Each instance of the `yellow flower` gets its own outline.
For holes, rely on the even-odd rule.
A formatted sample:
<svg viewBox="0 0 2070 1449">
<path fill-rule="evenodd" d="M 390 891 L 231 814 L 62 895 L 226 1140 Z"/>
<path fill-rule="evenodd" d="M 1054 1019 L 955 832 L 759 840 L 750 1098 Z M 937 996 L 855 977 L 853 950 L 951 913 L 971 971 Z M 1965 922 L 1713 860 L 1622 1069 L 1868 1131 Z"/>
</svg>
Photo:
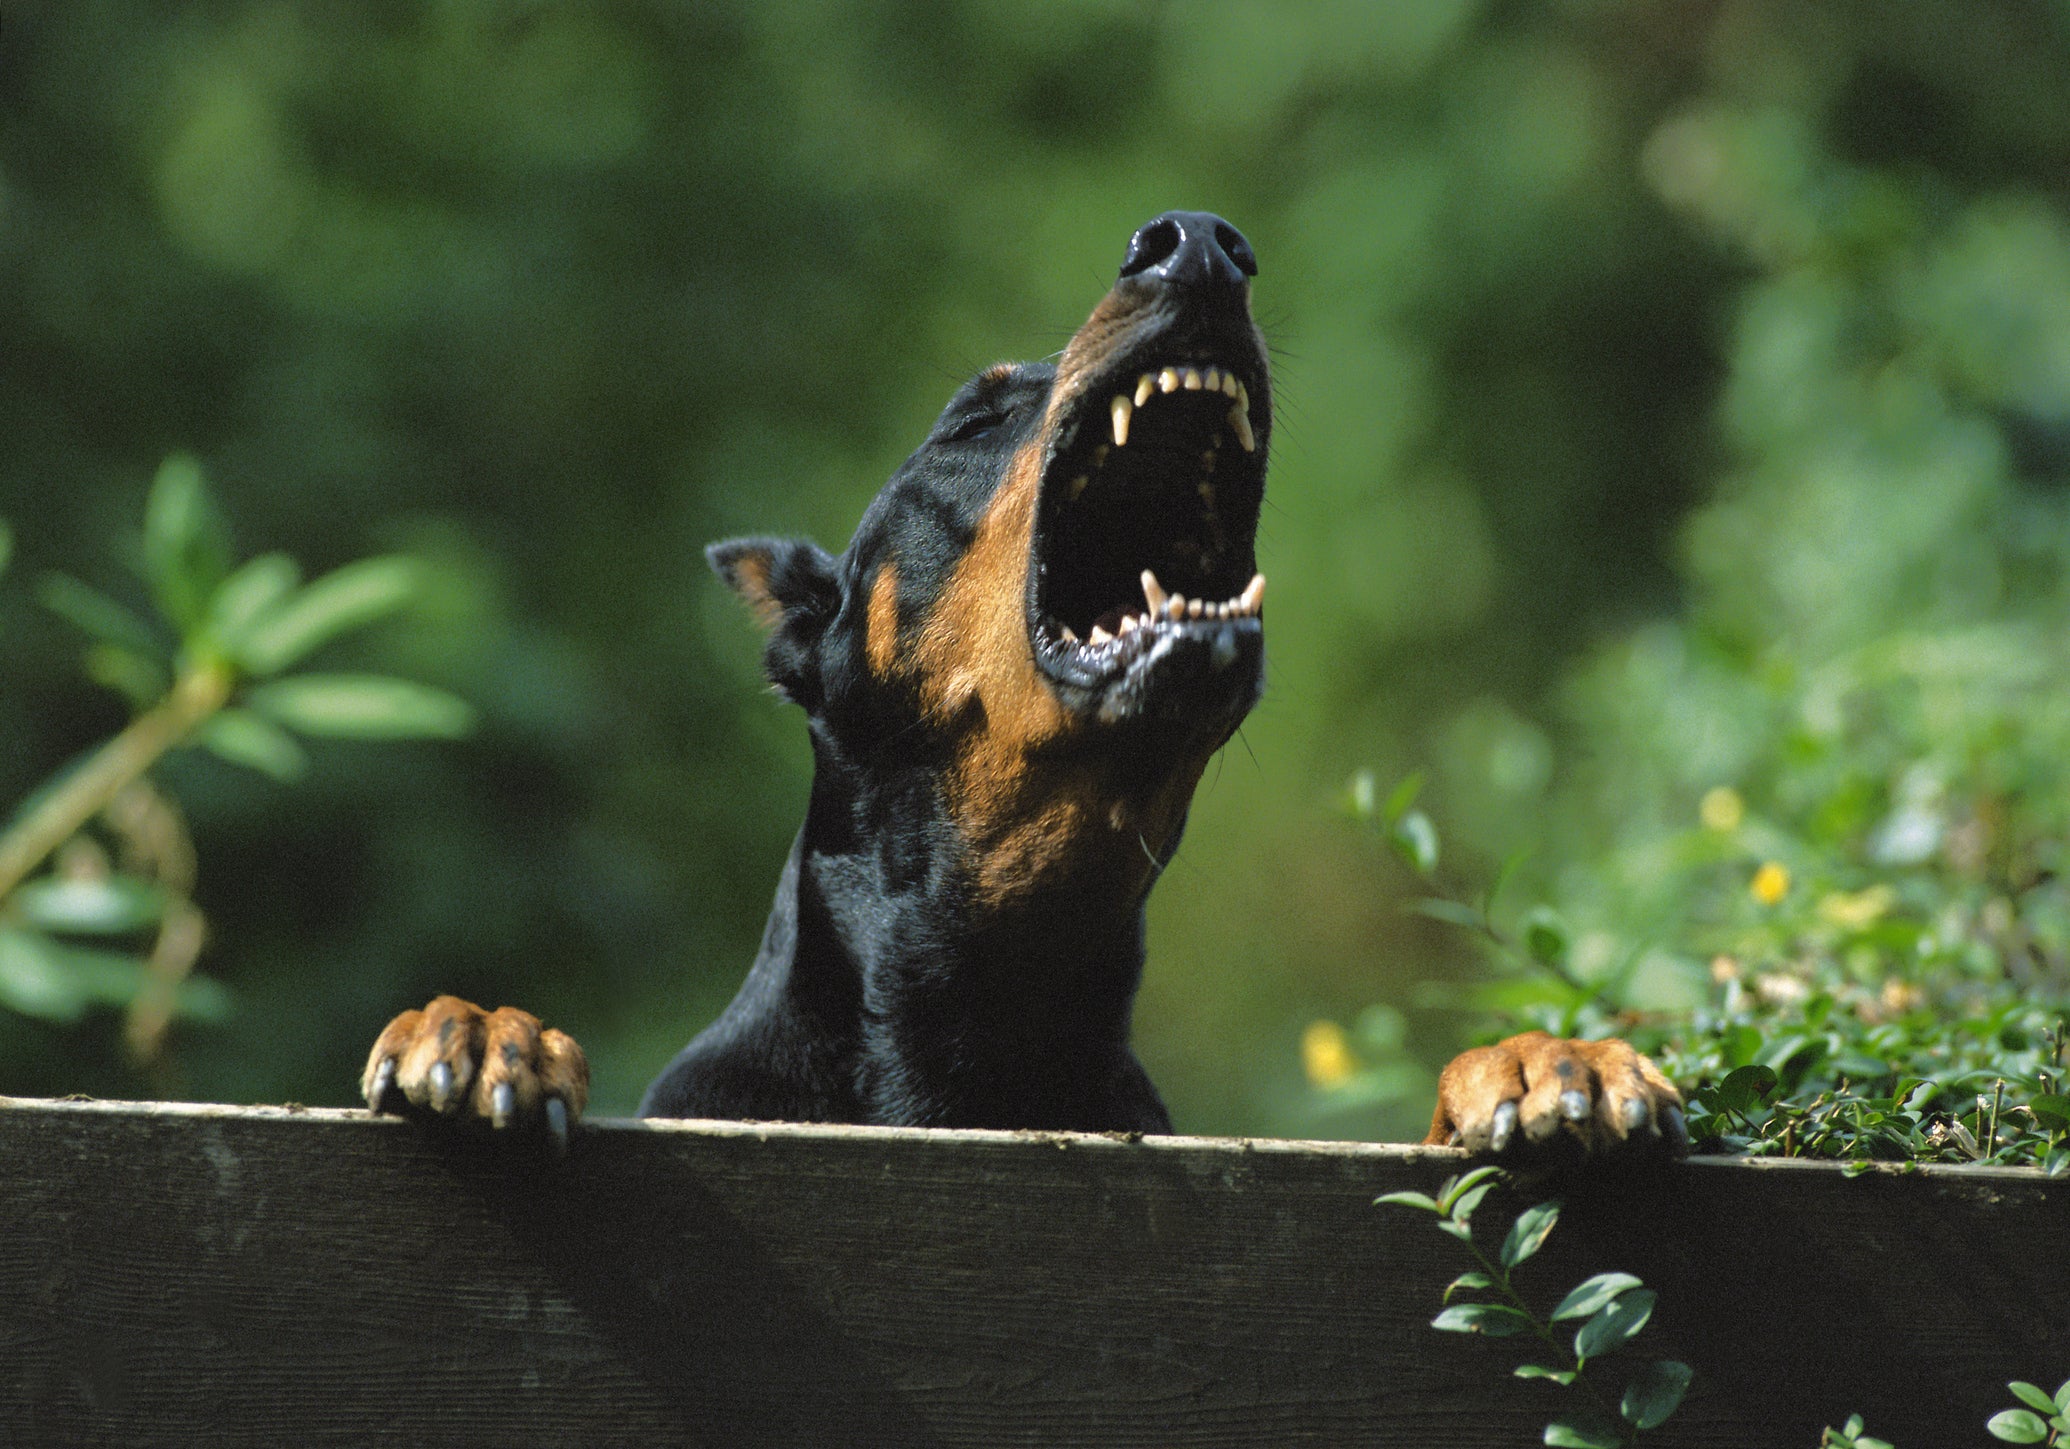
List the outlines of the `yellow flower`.
<svg viewBox="0 0 2070 1449">
<path fill-rule="evenodd" d="M 1358 1065 L 1344 1029 L 1333 1021 L 1324 1019 L 1312 1022 L 1304 1029 L 1301 1039 L 1301 1052 L 1304 1071 L 1311 1085 L 1321 1090 L 1331 1090 L 1342 1086 L 1358 1073 Z"/>
<path fill-rule="evenodd" d="M 1763 863 L 1756 871 L 1750 883 L 1750 892 L 1756 902 L 1764 906 L 1774 906 L 1784 898 L 1789 890 L 1791 882 L 1788 869 L 1779 862 L 1769 861 Z"/>
<path fill-rule="evenodd" d="M 1745 809 L 1742 797 L 1732 787 L 1720 785 L 1711 789 L 1701 799 L 1699 809 L 1700 822 L 1708 829 L 1722 833 L 1735 831 L 1743 821 Z"/>
</svg>

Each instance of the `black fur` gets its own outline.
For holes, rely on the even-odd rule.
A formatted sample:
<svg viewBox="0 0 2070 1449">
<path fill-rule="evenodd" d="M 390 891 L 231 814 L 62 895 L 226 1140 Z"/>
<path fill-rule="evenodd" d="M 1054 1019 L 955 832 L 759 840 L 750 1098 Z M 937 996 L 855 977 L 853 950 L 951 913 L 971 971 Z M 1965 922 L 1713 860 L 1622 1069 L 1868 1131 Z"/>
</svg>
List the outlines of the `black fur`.
<svg viewBox="0 0 2070 1449">
<path fill-rule="evenodd" d="M 1249 575 L 1269 413 L 1265 360 L 1248 312 L 1249 249 L 1227 224 L 1198 213 L 1170 213 L 1139 231 L 1116 287 L 1058 365 L 994 368 L 958 391 L 925 441 L 875 498 L 841 557 L 799 540 L 746 539 L 713 546 L 708 557 L 768 625 L 767 675 L 808 717 L 816 770 L 807 813 L 782 874 L 760 952 L 737 998 L 648 1088 L 643 1115 L 1164 1132 L 1171 1120 L 1127 1041 L 1144 955 L 1143 899 L 1176 843 L 1191 780 L 1257 697 L 1263 640 L 1257 625 L 1180 627 L 1159 658 L 1105 683 L 1041 671 L 1032 635 L 973 639 L 1068 705 L 1072 730 L 1029 758 L 1064 781 L 1099 781 L 1121 811 L 1179 781 L 1177 816 L 1127 889 L 1109 887 L 1114 871 L 1044 858 L 1038 887 L 1006 892 L 985 884 L 970 821 L 957 817 L 955 779 L 980 733 L 1005 727 L 969 706 L 951 717 L 929 706 L 930 676 L 902 663 L 950 592 L 1017 459 L 1042 458 L 1041 519 L 1064 516 L 1066 477 L 1107 434 L 1109 396 L 1157 361 L 1221 361 L 1244 370 L 1260 435 L 1255 453 L 1231 449 L 1222 474 L 1230 538 L 1199 586 L 1229 598 Z M 1191 498 L 1202 443 L 1146 433 L 1117 488 Z M 894 579 L 899 668 L 871 659 L 872 587 L 883 569 Z M 1074 566 L 1035 526 L 1019 545 L 1032 552 L 1027 612 L 1039 613 L 1037 575 L 1058 576 Z M 1045 844 L 1051 854 L 1115 849 L 1113 840 L 1094 831 Z M 1139 542 L 1159 562 L 1170 540 L 1154 532 Z M 1074 526 L 1122 530 L 1119 511 Z"/>
</svg>

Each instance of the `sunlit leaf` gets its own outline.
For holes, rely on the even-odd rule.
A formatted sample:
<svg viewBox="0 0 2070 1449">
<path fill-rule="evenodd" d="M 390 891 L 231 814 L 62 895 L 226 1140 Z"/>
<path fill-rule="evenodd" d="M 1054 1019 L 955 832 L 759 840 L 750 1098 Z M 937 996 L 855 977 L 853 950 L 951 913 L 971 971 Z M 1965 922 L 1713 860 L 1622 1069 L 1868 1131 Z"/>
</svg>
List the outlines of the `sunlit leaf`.
<svg viewBox="0 0 2070 1449">
<path fill-rule="evenodd" d="M 1561 1206 L 1558 1201 L 1548 1201 L 1525 1209 L 1513 1222 L 1500 1251 L 1500 1260 L 1505 1268 L 1513 1268 L 1535 1255 L 1557 1223 Z"/>
<path fill-rule="evenodd" d="M 2048 1436 L 2049 1430 L 2043 1419 L 2028 1409 L 2006 1409 L 1992 1416 L 1985 1425 L 1991 1434 L 2002 1441 L 2021 1444 L 2042 1443 Z"/>
<path fill-rule="evenodd" d="M 307 674 L 273 680 L 252 690 L 247 700 L 251 709 L 276 723 L 308 735 L 367 739 L 458 738 L 471 730 L 475 714 L 470 705 L 447 692 L 408 681 L 379 676 L 336 674 Z"/>
<path fill-rule="evenodd" d="M 1501 1304 L 1479 1303 L 1464 1303 L 1446 1307 L 1432 1322 L 1432 1327 L 1445 1331 L 1478 1333 L 1490 1337 L 1507 1337 L 1530 1331 L 1533 1326 L 1528 1316 L 1516 1308 Z"/>
<path fill-rule="evenodd" d="M 158 887 L 130 877 L 112 876 L 101 879 L 69 879 L 45 877 L 22 884 L 9 897 L 11 906 L 27 924 L 48 932 L 93 934 L 123 934 L 157 924 L 164 910 L 164 893 Z"/>
<path fill-rule="evenodd" d="M 147 501 L 144 536 L 145 576 L 161 609 L 184 633 L 203 623 L 208 603 L 227 573 L 229 553 L 227 535 L 206 488 L 199 462 L 186 454 L 168 456 L 157 473 Z"/>
<path fill-rule="evenodd" d="M 269 553 L 249 560 L 225 579 L 208 604 L 207 630 L 220 648 L 235 659 L 249 631 L 295 589 L 300 580 L 300 568 L 284 553 Z"/>
<path fill-rule="evenodd" d="M 1393 824 L 1390 840 L 1398 854 L 1421 875 L 1427 876 L 1435 870 L 1439 854 L 1439 842 L 1436 828 L 1428 816 L 1420 811 L 1411 810 Z"/>
<path fill-rule="evenodd" d="M 301 745 L 279 725 L 250 710 L 232 707 L 224 709 L 206 723 L 196 738 L 197 743 L 222 759 L 259 771 L 284 784 L 292 783 L 306 772 L 308 757 Z"/>
<path fill-rule="evenodd" d="M 1548 1424 L 1544 1430 L 1543 1443 L 1556 1449 L 1619 1449 L 1623 1442 L 1623 1435 L 1614 1429 L 1597 1426 L 1580 1420 L 1559 1420 Z"/>
<path fill-rule="evenodd" d="M 349 563 L 305 586 L 242 631 L 231 652 L 238 665 L 254 675 L 271 675 L 300 661 L 320 646 L 401 609 L 419 593 L 420 567 L 416 560 L 395 554 Z"/>
<path fill-rule="evenodd" d="M 1575 1338 L 1575 1353 L 1578 1358 L 1589 1359 L 1619 1348 L 1640 1332 L 1650 1318 L 1657 1296 L 1652 1290 L 1639 1288 L 1628 1290 L 1614 1299 L 1583 1324 Z"/>
<path fill-rule="evenodd" d="M 1622 1292 L 1641 1286 L 1641 1280 L 1631 1274 L 1620 1272 L 1607 1272 L 1592 1276 L 1567 1294 L 1551 1315 L 1551 1322 L 1591 1316 Z"/>
<path fill-rule="evenodd" d="M 62 964 L 56 944 L 38 933 L 0 926 L 0 1006 L 31 1017 L 63 1023 L 79 1020 L 89 1002 L 88 994 Z"/>
<path fill-rule="evenodd" d="M 1436 1201 L 1426 1194 L 1410 1191 L 1401 1191 L 1385 1194 L 1375 1199 L 1375 1205 L 1398 1205 L 1423 1209 L 1427 1211 L 1435 1212 L 1439 1209 Z"/>
<path fill-rule="evenodd" d="M 1513 1376 L 1526 1379 L 1544 1379 L 1563 1385 L 1570 1385 L 1575 1381 L 1576 1375 L 1574 1371 L 1557 1369 L 1533 1363 L 1518 1365 L 1513 1371 Z"/>
</svg>

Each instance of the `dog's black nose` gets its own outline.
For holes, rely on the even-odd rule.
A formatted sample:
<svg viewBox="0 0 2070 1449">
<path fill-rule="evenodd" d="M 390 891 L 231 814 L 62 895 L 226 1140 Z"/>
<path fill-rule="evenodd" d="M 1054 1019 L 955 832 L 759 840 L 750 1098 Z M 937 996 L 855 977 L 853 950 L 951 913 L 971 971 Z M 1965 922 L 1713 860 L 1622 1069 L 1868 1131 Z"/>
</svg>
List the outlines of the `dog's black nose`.
<svg viewBox="0 0 2070 1449">
<path fill-rule="evenodd" d="M 1257 275 L 1255 255 L 1244 235 L 1222 218 L 1206 212 L 1170 211 L 1145 224 L 1132 237 L 1120 271 L 1120 278 L 1143 278 L 1186 287 L 1240 288 L 1245 278 Z"/>
</svg>

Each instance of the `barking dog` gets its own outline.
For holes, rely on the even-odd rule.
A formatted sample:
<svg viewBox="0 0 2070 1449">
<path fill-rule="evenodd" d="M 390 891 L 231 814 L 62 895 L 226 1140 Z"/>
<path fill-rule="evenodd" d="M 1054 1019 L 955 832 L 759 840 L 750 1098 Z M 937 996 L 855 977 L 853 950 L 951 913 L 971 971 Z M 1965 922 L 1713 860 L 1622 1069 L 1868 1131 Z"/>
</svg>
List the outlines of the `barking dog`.
<svg viewBox="0 0 2070 1449">
<path fill-rule="evenodd" d="M 1253 554 L 1272 426 L 1268 360 L 1249 308 L 1254 252 L 1229 223 L 1207 213 L 1167 212 L 1133 235 L 1116 282 L 1054 364 L 998 365 L 966 384 L 871 505 L 839 558 L 804 540 L 753 538 L 713 546 L 708 558 L 770 632 L 764 662 L 775 688 L 806 711 L 816 765 L 809 807 L 780 880 L 760 952 L 737 998 L 647 1089 L 643 1115 L 1164 1133 L 1171 1120 L 1127 1041 L 1144 955 L 1144 901 L 1178 844 L 1195 784 L 1262 690 L 1264 581 Z M 1676 1090 L 1623 1042 L 1561 1042 L 1535 1032 L 1461 1056 L 1444 1072 L 1430 1140 L 1492 1152 L 1679 1148 L 1683 1131 Z M 573 1041 L 514 1008 L 489 1012 L 449 996 L 395 1018 L 374 1046 L 361 1086 L 371 1107 L 510 1129 L 539 1123 L 562 1138 L 587 1099 L 587 1065 Z"/>
</svg>

